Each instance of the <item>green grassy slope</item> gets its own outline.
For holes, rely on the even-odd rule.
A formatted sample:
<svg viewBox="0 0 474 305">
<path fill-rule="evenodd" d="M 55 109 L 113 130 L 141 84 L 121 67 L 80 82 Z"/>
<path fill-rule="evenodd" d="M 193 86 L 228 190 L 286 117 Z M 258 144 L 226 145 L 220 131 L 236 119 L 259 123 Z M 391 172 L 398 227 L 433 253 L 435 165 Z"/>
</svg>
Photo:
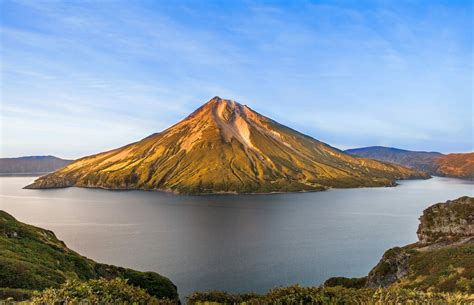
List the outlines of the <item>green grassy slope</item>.
<svg viewBox="0 0 474 305">
<path fill-rule="evenodd" d="M 257 113 L 246 106 L 216 97 L 211 100 L 182 121 L 164 131 L 118 149 L 83 158 L 56 172 L 38 179 L 28 188 L 45 188 L 74 186 L 119 189 L 141 189 L 170 191 L 182 193 L 238 193 L 304 191 L 321 190 L 331 187 L 391 186 L 396 179 L 428 177 L 424 174 L 400 166 L 352 156 L 321 142 L 282 125 Z"/>
<path fill-rule="evenodd" d="M 128 281 L 120 278 L 111 279 L 109 280 L 101 278 L 102 279 L 93 279 L 83 282 L 76 280 L 68 281 L 57 288 L 49 288 L 38 293 L 32 298 L 28 300 L 28 304 L 36 305 L 55 304 L 132 304 L 163 305 L 178 305 L 180 301 L 163 298 L 159 298 L 152 296 L 143 289 L 129 284 Z"/>
<path fill-rule="evenodd" d="M 177 289 L 170 280 L 154 272 L 141 272 L 129 269 L 97 263 L 92 260 L 82 256 L 66 247 L 64 243 L 56 238 L 53 232 L 22 223 L 18 221 L 6 212 L 0 210 L 0 288 L 0 296 L 14 295 L 36 290 L 41 290 L 51 287 L 57 287 L 68 279 L 87 280 L 101 277 L 110 279 L 118 277 L 128 279 L 130 284 L 141 287 L 151 294 L 160 298 L 164 297 L 173 299 L 177 298 Z"/>
</svg>

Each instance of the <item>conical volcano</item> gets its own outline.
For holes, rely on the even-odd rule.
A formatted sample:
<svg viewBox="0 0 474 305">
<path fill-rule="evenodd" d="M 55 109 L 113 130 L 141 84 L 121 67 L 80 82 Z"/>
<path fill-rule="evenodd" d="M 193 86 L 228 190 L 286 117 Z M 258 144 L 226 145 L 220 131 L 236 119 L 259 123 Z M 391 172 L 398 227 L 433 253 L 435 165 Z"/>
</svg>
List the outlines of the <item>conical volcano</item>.
<svg viewBox="0 0 474 305">
<path fill-rule="evenodd" d="M 214 97 L 183 120 L 162 132 L 154 134 L 142 140 L 114 150 L 82 158 L 51 174 L 39 178 L 27 188 L 50 188 L 75 186 L 114 189 L 138 189 L 168 191 L 179 193 L 257 193 L 322 190 L 331 187 L 389 186 L 399 179 L 425 177 L 422 173 L 400 166 L 352 156 L 328 145 L 280 124 L 234 101 Z"/>
</svg>

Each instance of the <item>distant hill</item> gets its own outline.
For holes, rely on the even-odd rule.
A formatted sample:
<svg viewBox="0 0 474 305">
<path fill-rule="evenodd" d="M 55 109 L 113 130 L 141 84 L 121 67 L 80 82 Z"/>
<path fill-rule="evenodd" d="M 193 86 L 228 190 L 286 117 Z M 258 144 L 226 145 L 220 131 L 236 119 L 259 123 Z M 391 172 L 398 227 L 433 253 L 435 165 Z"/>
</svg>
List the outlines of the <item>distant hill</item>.
<svg viewBox="0 0 474 305">
<path fill-rule="evenodd" d="M 162 132 L 154 134 L 142 140 L 114 150 L 82 158 L 55 172 L 37 179 L 29 188 L 47 188 L 75 186 L 114 189 L 139 189 L 169 191 L 179 193 L 258 193 L 323 190 L 330 187 L 393 186 L 397 179 L 426 177 L 425 174 L 400 166 L 352 156 L 319 141 L 280 124 L 234 101 L 214 97 L 183 120 Z"/>
<path fill-rule="evenodd" d="M 436 159 L 437 167 L 437 174 L 444 176 L 448 176 L 457 177 L 461 178 L 474 179 L 474 153 L 452 153 L 454 154 L 449 154 Z"/>
<path fill-rule="evenodd" d="M 12 216 L 0 209 L 0 305 L 2 301 L 10 296 L 21 299 L 29 298 L 35 290 L 39 291 L 51 287 L 58 287 L 68 280 L 79 280 L 83 281 L 102 278 L 113 279 L 117 277 L 127 279 L 129 284 L 143 288 L 150 294 L 159 298 L 177 299 L 178 295 L 176 286 L 168 279 L 154 272 L 142 272 L 120 267 L 98 263 L 81 255 L 70 249 L 51 231 L 25 224 L 18 221 Z"/>
<path fill-rule="evenodd" d="M 345 150 L 347 153 L 358 156 L 401 165 L 425 172 L 432 175 L 470 179 L 474 179 L 474 153 L 456 153 L 445 155 L 438 152 L 410 151 L 396 148 L 377 146 Z"/>
<path fill-rule="evenodd" d="M 9 158 L 0 158 L 0 174 L 13 174 L 36 173 L 47 173 L 55 171 L 67 165 L 74 160 L 67 160 L 55 157 L 56 156 L 25 156 L 27 157 Z"/>
<path fill-rule="evenodd" d="M 443 155 L 442 153 L 436 152 L 412 151 L 395 148 L 379 146 L 368 147 L 351 149 L 344 151 L 350 154 L 373 159 L 402 165 L 432 174 L 436 173 L 437 167 L 435 160 Z"/>
</svg>

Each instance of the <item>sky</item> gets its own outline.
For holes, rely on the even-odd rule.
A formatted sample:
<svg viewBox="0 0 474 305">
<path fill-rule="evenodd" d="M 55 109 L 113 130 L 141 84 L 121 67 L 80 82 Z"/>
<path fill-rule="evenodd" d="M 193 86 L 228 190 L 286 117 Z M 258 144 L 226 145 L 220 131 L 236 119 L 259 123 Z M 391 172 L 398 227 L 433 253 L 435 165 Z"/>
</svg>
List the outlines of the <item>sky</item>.
<svg viewBox="0 0 474 305">
<path fill-rule="evenodd" d="M 76 158 L 119 147 L 165 129 L 183 118 L 214 96 L 235 100 L 283 124 L 341 149 L 379 145 L 415 150 L 450 152 L 473 151 L 473 1 L 158 1 L 118 1 L 113 0 L 77 1 L 16 1 L 0 0 L 0 97 L 1 157 L 33 155 L 54 155 L 66 158 Z"/>
</svg>

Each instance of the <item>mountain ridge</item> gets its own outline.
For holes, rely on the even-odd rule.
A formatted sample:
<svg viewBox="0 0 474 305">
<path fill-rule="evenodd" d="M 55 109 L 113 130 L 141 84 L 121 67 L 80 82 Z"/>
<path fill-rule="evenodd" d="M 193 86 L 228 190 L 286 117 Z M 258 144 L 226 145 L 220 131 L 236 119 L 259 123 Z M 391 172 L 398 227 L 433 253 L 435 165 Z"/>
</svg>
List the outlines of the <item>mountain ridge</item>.
<svg viewBox="0 0 474 305">
<path fill-rule="evenodd" d="M 49 155 L 45 155 L 43 156 L 27 156 L 8 158 L 0 158 L 0 174 L 15 174 L 38 173 L 43 173 L 52 172 L 57 170 L 67 165 L 74 160 L 63 159 L 55 156 Z"/>
<path fill-rule="evenodd" d="M 376 146 L 365 147 L 345 150 L 345 152 L 362 157 L 371 158 L 377 160 L 401 165 L 425 172 L 432 175 L 470 179 L 474 179 L 474 153 L 457 153 L 443 154 L 438 152 L 416 151 L 406 150 L 392 147 Z"/>
<path fill-rule="evenodd" d="M 395 184 L 395 180 L 410 178 L 427 178 L 425 174 L 400 166 L 351 156 L 316 139 L 298 132 L 256 112 L 249 107 L 230 100 L 214 97 L 193 112 L 184 119 L 161 132 L 153 134 L 141 140 L 113 150 L 81 158 L 55 173 L 41 177 L 27 188 L 49 188 L 75 186 L 114 189 L 140 189 L 165 191 L 179 193 L 261 193 L 322 190 L 332 187 L 390 186 Z"/>
</svg>

